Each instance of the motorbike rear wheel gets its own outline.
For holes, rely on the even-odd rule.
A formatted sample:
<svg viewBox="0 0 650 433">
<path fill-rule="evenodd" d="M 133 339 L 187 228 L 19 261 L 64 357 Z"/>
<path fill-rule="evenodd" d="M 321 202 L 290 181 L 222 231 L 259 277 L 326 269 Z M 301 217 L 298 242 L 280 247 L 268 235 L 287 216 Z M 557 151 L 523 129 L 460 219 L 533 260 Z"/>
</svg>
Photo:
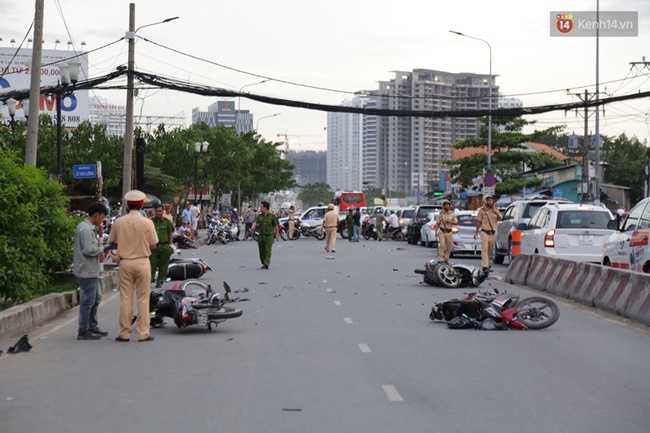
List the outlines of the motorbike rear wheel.
<svg viewBox="0 0 650 433">
<path fill-rule="evenodd" d="M 559 319 L 560 313 L 558 305 L 553 301 L 547 298 L 541 297 L 531 297 L 519 301 L 515 306 L 518 311 L 518 320 L 530 329 L 543 329 L 552 326 Z"/>
<path fill-rule="evenodd" d="M 315 236 L 317 240 L 321 240 L 325 239 L 326 236 L 324 230 L 323 232 L 322 230 L 315 233 Z"/>
<path fill-rule="evenodd" d="M 446 264 L 440 264 L 435 267 L 436 276 L 442 285 L 449 288 L 455 288 L 459 287 L 462 281 L 461 275 L 459 275 L 455 269 L 451 266 Z"/>
<path fill-rule="evenodd" d="M 280 231 L 280 236 L 283 241 L 287 241 L 288 239 L 288 234 L 283 230 Z"/>
</svg>

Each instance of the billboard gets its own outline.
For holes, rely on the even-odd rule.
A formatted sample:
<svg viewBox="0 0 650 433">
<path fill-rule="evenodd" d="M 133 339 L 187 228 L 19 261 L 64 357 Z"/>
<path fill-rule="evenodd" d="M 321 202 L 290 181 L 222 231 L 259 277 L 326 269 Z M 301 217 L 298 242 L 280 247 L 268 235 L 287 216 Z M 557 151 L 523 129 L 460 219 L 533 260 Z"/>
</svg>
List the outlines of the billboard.
<svg viewBox="0 0 650 433">
<path fill-rule="evenodd" d="M 0 97 L 4 93 L 15 90 L 25 90 L 30 89 L 32 49 L 17 49 L 5 47 L 0 47 Z M 63 125 L 67 127 L 75 127 L 83 121 L 89 119 L 89 105 L 88 90 L 78 90 L 72 94 L 63 96 L 61 107 Z M 42 50 L 41 87 L 45 86 L 58 85 L 60 72 L 58 65 L 67 59 L 71 60 L 75 55 L 74 51 L 52 50 Z M 39 109 L 41 114 L 46 113 L 56 120 L 56 94 L 40 94 Z M 79 80 L 84 80 L 88 75 L 88 60 L 86 52 L 75 58 L 80 64 Z M 25 119 L 22 103 L 19 103 L 16 112 L 16 119 Z M 9 113 L 3 103 L 2 110 L 2 116 L 7 118 Z"/>
</svg>

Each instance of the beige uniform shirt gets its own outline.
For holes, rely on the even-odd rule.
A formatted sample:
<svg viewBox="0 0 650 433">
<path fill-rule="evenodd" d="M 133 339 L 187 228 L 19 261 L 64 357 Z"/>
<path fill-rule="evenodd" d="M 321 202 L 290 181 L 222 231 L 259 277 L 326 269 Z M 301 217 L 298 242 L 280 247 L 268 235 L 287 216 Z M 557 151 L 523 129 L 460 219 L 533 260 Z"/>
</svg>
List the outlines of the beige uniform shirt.
<svg viewBox="0 0 650 433">
<path fill-rule="evenodd" d="M 450 233 L 453 226 L 459 224 L 454 212 L 450 210 L 448 213 L 443 211 L 439 213 L 437 219 L 436 224 L 438 229 L 439 229 L 444 233 Z"/>
<path fill-rule="evenodd" d="M 338 215 L 335 211 L 331 210 L 326 213 L 323 220 L 323 225 L 325 229 L 330 228 L 334 228 L 338 227 L 339 220 L 339 216 Z"/>
<path fill-rule="evenodd" d="M 496 231 L 498 221 L 502 219 L 499 211 L 496 207 L 488 208 L 487 206 L 483 206 L 477 210 L 477 220 L 480 224 L 480 230 Z"/>
<path fill-rule="evenodd" d="M 118 246 L 117 253 L 122 260 L 148 258 L 151 254 L 151 245 L 157 245 L 158 239 L 153 222 L 150 219 L 142 217 L 139 211 L 133 210 L 126 215 L 115 220 L 114 224 L 109 236 L 109 243 L 113 243 L 117 242 Z"/>
</svg>

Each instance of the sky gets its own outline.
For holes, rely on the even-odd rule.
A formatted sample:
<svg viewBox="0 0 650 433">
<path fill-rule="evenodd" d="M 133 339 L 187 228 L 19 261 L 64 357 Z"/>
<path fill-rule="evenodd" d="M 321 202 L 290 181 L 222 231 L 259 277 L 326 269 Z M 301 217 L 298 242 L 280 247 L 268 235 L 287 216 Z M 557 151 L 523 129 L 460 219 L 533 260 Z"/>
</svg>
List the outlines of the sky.
<svg viewBox="0 0 650 433">
<path fill-rule="evenodd" d="M 523 100 L 524 107 L 578 101 L 577 97 L 566 94 L 596 91 L 596 38 L 550 37 L 550 11 L 595 11 L 596 0 L 547 0 L 540 2 L 513 0 L 473 0 L 443 2 L 430 0 L 336 0 L 320 1 L 298 0 L 188 0 L 184 1 L 158 0 L 45 0 L 44 49 L 54 49 L 56 39 L 62 41 L 58 48 L 66 49 L 68 39 L 79 49 L 84 41 L 86 51 L 99 49 L 89 55 L 89 77 L 99 77 L 127 63 L 127 41 L 123 39 L 129 23 L 129 3 L 136 4 L 136 28 L 177 16 L 178 20 L 140 29 L 137 35 L 181 53 L 165 49 L 138 38 L 136 45 L 136 69 L 196 84 L 321 104 L 339 104 L 359 90 L 377 89 L 378 82 L 391 79 L 396 71 L 420 69 L 488 74 L 490 61 L 488 46 L 483 42 L 451 34 L 449 29 L 488 41 L 492 50 L 492 71 L 502 94 Z M 650 67 L 633 69 L 629 62 L 650 61 L 650 2 L 646 0 L 600 1 L 600 11 L 638 11 L 639 31 L 638 37 L 600 37 L 600 97 L 621 95 L 650 90 Z M 327 113 L 265 104 L 242 98 L 235 103 L 254 114 L 259 133 L 267 140 L 284 141 L 278 134 L 288 134 L 292 150 L 326 150 Z M 650 99 L 641 99 L 608 105 L 600 119 L 600 134 L 615 136 L 624 133 L 650 142 Z M 218 99 L 173 91 L 148 89 L 138 93 L 134 114 L 172 116 L 184 113 L 188 125 L 193 107 L 204 111 Z M 0 2 L 0 47 L 11 47 L 10 39 L 16 39 L 15 48 L 23 40 L 34 17 L 34 1 Z M 585 125 L 581 114 L 555 112 L 544 115 L 525 117 L 538 123 L 527 131 L 558 125 L 567 127 L 566 131 L 581 134 Z M 114 104 L 125 105 L 125 90 L 94 90 L 95 94 Z M 278 80 L 326 89 L 287 84 Z M 588 128 L 595 129 L 593 115 Z"/>
</svg>

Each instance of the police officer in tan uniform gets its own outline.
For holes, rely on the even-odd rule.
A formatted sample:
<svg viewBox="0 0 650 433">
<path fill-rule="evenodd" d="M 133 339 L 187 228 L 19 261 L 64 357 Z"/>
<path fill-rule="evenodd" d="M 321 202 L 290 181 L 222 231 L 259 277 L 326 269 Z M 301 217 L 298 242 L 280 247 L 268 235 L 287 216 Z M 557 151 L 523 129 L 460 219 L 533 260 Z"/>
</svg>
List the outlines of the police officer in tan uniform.
<svg viewBox="0 0 650 433">
<path fill-rule="evenodd" d="M 334 204 L 330 203 L 328 206 L 328 210 L 325 215 L 323 220 L 322 227 L 326 234 L 326 244 L 325 249 L 327 252 L 331 252 L 335 253 L 336 243 L 336 235 L 338 227 L 339 219 L 339 215 L 334 209 Z"/>
<path fill-rule="evenodd" d="M 132 190 L 127 193 L 124 198 L 127 202 L 129 213 L 115 221 L 109 237 L 109 243 L 117 243 L 117 253 L 112 256 L 120 263 L 119 270 L 120 296 L 120 325 L 119 334 L 115 341 L 122 342 L 128 342 L 130 338 L 133 312 L 133 300 L 134 290 L 137 295 L 138 316 L 136 326 L 139 341 L 152 341 L 153 337 L 149 335 L 149 300 L 151 280 L 151 268 L 149 258 L 151 251 L 158 243 L 158 238 L 153 222 L 140 214 L 145 198 L 145 194 L 137 190 Z"/>
<path fill-rule="evenodd" d="M 495 244 L 497 223 L 503 219 L 499 211 L 494 205 L 494 199 L 490 194 L 483 197 L 484 205 L 477 212 L 477 224 L 474 239 L 476 239 L 480 229 L 481 233 L 481 245 L 482 267 L 484 272 L 490 272 L 490 262 Z"/>
<path fill-rule="evenodd" d="M 451 203 L 447 200 L 442 201 L 443 210 L 438 215 L 436 223 L 437 230 L 436 235 L 438 238 L 438 261 L 444 263 L 448 263 L 450 256 L 452 241 L 452 226 L 459 224 L 455 214 L 451 209 Z"/>
</svg>

